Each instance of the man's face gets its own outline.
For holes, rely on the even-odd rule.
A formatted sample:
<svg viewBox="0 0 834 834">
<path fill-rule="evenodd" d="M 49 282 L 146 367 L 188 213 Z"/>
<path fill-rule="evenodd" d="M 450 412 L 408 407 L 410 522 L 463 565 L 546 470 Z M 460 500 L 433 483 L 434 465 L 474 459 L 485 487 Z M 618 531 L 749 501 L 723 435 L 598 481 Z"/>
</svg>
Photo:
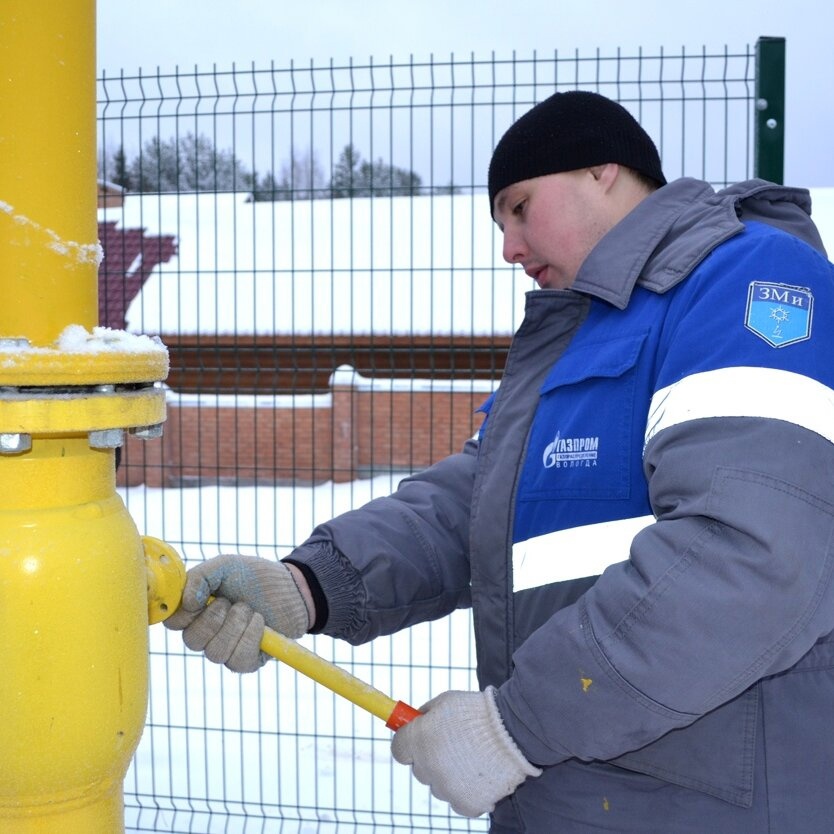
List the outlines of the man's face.
<svg viewBox="0 0 834 834">
<path fill-rule="evenodd" d="M 520 264 L 541 288 L 564 289 L 571 286 L 583 261 L 612 224 L 607 219 L 606 194 L 592 168 L 554 174 L 521 181 L 505 188 L 495 196 L 494 217 L 504 236 L 503 257 L 507 262 Z"/>
</svg>

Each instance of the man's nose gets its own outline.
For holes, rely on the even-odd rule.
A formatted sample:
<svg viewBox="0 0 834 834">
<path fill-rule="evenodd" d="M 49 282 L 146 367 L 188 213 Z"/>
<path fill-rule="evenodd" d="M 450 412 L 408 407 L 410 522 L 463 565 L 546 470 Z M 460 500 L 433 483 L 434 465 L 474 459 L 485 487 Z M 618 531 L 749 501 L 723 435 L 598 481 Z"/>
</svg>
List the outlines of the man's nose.
<svg viewBox="0 0 834 834">
<path fill-rule="evenodd" d="M 518 235 L 511 232 L 505 229 L 504 234 L 502 250 L 502 255 L 505 261 L 509 263 L 520 263 L 523 261 L 525 252 L 523 242 Z"/>
</svg>

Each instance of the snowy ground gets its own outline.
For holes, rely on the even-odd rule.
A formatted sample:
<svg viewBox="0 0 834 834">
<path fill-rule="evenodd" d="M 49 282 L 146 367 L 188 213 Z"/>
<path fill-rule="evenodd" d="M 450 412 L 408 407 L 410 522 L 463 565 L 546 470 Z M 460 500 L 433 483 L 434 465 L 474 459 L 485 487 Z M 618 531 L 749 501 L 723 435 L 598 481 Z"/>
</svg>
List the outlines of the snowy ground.
<svg viewBox="0 0 834 834">
<path fill-rule="evenodd" d="M 470 821 L 450 813 L 447 805 L 435 801 L 389 753 L 390 735 L 383 722 L 277 661 L 253 675 L 239 676 L 184 649 L 179 635 L 157 625 L 151 628 L 151 674 L 149 715 L 144 734 L 125 783 L 126 824 L 127 832 L 184 832 L 236 834 L 343 834 L 350 832 L 486 831 L 486 820 Z M 138 487 L 121 492 L 141 533 L 163 538 L 179 550 L 188 565 L 221 552 L 235 551 L 281 557 L 318 522 L 391 491 L 397 480 L 387 476 L 338 486 L 327 484 L 312 489 L 260 487 L 163 490 Z M 448 619 L 419 627 L 356 649 L 325 637 L 303 639 L 303 644 L 391 696 L 417 706 L 447 688 L 475 688 L 470 617 L 460 611 Z"/>
</svg>

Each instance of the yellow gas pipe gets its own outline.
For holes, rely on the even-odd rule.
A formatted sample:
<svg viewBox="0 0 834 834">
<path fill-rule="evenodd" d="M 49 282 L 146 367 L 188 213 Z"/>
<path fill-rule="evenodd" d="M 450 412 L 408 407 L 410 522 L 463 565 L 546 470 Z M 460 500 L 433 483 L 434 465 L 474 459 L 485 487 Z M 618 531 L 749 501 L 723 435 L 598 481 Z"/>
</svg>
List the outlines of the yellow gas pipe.
<svg viewBox="0 0 834 834">
<path fill-rule="evenodd" d="M 114 450 L 127 430 L 146 436 L 157 435 L 165 416 L 164 396 L 158 383 L 167 376 L 167 352 L 152 340 L 96 330 L 98 248 L 96 214 L 95 71 L 95 0 L 63 0 L 59 3 L 5 0 L 0 5 L 0 830 L 5 834 L 105 834 L 124 831 L 122 782 L 144 726 L 147 698 L 148 639 L 147 568 L 141 537 L 115 490 Z"/>
<path fill-rule="evenodd" d="M 165 417 L 164 395 L 158 383 L 167 376 L 167 351 L 147 338 L 96 331 L 98 248 L 96 218 L 95 113 L 95 0 L 67 0 L 53 4 L 23 0 L 4 0 L 0 6 L 0 696 L 0 831 L 4 834 L 117 834 L 124 831 L 122 782 L 142 732 L 147 704 L 148 668 L 148 623 L 161 621 L 179 605 L 185 571 L 177 554 L 163 542 L 140 535 L 115 489 L 114 451 L 127 429 L 141 436 L 157 436 Z M 419 714 L 269 629 L 261 648 L 383 719 L 394 730 Z"/>
</svg>

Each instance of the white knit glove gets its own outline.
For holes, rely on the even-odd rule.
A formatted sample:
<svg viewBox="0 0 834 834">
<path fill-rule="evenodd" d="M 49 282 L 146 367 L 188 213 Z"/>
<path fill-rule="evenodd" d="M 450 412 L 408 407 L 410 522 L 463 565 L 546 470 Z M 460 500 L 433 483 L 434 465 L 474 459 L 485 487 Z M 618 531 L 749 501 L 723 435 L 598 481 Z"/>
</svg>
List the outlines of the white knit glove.
<svg viewBox="0 0 834 834">
<path fill-rule="evenodd" d="M 423 714 L 396 731 L 392 743 L 392 754 L 396 761 L 412 766 L 413 776 L 422 783 L 428 785 L 436 798 L 449 802 L 454 811 L 464 816 L 476 817 L 493 810 L 498 801 L 514 792 L 526 777 L 538 776 L 543 772 L 528 762 L 505 728 L 496 704 L 494 688 L 489 687 L 483 692 L 447 691 L 421 707 Z"/>
<path fill-rule="evenodd" d="M 303 595 L 286 564 L 257 557 L 236 555 L 220 555 L 189 570 L 180 608 L 163 622 L 172 630 L 182 630 L 184 645 L 195 651 L 202 651 L 209 660 L 226 665 L 230 670 L 242 673 L 256 671 L 269 657 L 259 649 L 265 625 L 293 639 L 304 635 L 311 624 L 308 608 Z M 217 598 L 207 606 L 210 595 Z"/>
</svg>

